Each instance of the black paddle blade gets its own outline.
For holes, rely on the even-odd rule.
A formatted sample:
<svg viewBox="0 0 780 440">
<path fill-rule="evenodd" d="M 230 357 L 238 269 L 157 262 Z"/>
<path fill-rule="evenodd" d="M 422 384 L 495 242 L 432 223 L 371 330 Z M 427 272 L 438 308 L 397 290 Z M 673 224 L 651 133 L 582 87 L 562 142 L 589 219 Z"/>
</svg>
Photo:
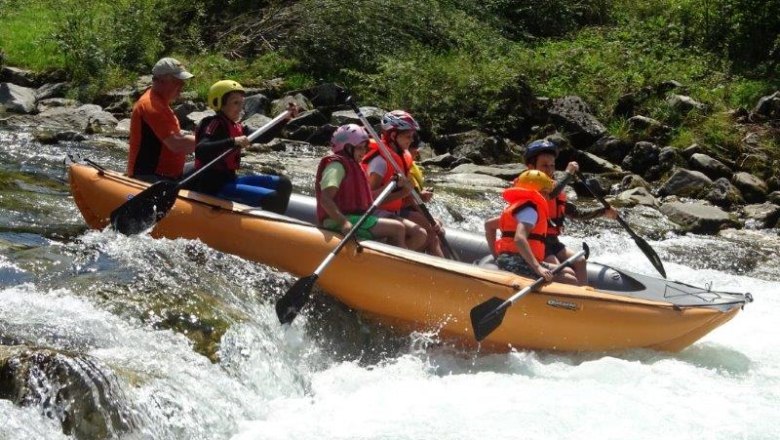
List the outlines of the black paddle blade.
<svg viewBox="0 0 780 440">
<path fill-rule="evenodd" d="M 506 312 L 507 307 L 501 307 L 506 301 L 496 297 L 490 299 L 472 308 L 470 312 L 470 316 L 476 341 L 481 341 L 488 335 L 494 331 L 501 323 Z"/>
<path fill-rule="evenodd" d="M 663 264 L 660 258 L 657 254 L 647 242 L 642 238 L 638 236 L 633 236 L 634 240 L 640 249 L 647 257 L 651 263 L 662 276 L 663 278 L 667 277 Z"/>
<path fill-rule="evenodd" d="M 111 213 L 111 223 L 114 229 L 125 235 L 133 235 L 147 230 L 167 214 L 174 204 L 178 193 L 177 183 L 173 181 L 162 181 L 156 183 L 130 199 Z"/>
<path fill-rule="evenodd" d="M 277 316 L 281 324 L 286 324 L 292 322 L 300 311 L 310 299 L 312 290 L 318 278 L 317 274 L 313 274 L 309 276 L 302 278 L 295 282 L 291 288 L 286 292 L 284 296 L 277 301 L 275 305 Z"/>
</svg>

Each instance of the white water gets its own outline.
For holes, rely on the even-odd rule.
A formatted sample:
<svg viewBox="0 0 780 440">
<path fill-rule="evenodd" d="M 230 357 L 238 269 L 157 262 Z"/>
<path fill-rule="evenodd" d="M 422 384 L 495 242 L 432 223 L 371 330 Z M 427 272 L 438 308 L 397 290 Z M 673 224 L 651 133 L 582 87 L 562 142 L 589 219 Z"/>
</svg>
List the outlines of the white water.
<svg viewBox="0 0 780 440">
<path fill-rule="evenodd" d="M 780 284 L 712 270 L 695 270 L 680 264 L 667 263 L 668 277 L 697 285 L 712 284 L 729 291 L 751 291 L 757 300 L 736 318 L 681 353 L 671 354 L 640 350 L 605 354 L 564 354 L 529 352 L 487 355 L 458 352 L 445 346 L 426 344 L 426 334 L 407 338 L 408 350 L 373 364 L 338 360 L 318 346 L 303 329 L 309 324 L 303 315 L 291 329 L 279 328 L 270 303 L 258 304 L 248 311 L 253 319 L 231 327 L 223 339 L 220 364 L 213 364 L 193 351 L 187 338 L 169 331 L 156 331 L 133 320 L 123 319 L 65 289 L 41 292 L 32 283 L 0 290 L 0 320 L 6 332 L 44 346 L 86 353 L 115 375 L 138 426 L 127 438 L 342 439 L 427 439 L 514 438 L 765 439 L 780 439 L 780 331 L 776 325 L 780 294 Z M 0 438 L 58 438 L 56 426 L 33 408 L 17 408 L 0 399 Z M 654 270 L 629 240 L 618 235 L 591 245 L 594 260 L 649 274 Z M 651 244 L 661 251 L 666 246 L 679 238 Z M 149 241 L 164 246 L 180 246 L 181 242 Z M 98 233 L 111 243 L 128 244 Z"/>
</svg>

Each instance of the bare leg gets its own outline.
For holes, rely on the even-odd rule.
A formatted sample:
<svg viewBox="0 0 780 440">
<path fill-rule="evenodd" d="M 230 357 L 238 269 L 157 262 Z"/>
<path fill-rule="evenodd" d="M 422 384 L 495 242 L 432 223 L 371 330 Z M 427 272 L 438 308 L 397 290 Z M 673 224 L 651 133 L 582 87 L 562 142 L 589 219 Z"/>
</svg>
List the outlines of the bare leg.
<svg viewBox="0 0 780 440">
<path fill-rule="evenodd" d="M 400 220 L 405 228 L 406 240 L 409 249 L 418 251 L 422 251 L 428 239 L 427 231 L 422 227 L 414 222 L 404 218 L 397 218 Z"/>
<path fill-rule="evenodd" d="M 380 218 L 370 231 L 375 238 L 387 238 L 390 243 L 403 248 L 407 248 L 406 235 L 406 226 L 400 221 L 388 218 Z"/>
<path fill-rule="evenodd" d="M 435 256 L 444 257 L 439 237 L 431 224 L 422 213 L 412 210 L 407 214 L 407 218 L 418 225 L 425 229 L 427 236 L 427 240 L 424 248 L 427 253 Z"/>
<path fill-rule="evenodd" d="M 587 263 L 584 258 L 580 258 L 573 262 L 572 267 L 576 276 L 577 284 L 582 285 L 587 285 L 588 280 L 587 271 Z M 560 261 L 564 261 L 574 255 L 574 253 L 570 248 L 565 248 L 559 252 L 557 256 Z"/>
</svg>

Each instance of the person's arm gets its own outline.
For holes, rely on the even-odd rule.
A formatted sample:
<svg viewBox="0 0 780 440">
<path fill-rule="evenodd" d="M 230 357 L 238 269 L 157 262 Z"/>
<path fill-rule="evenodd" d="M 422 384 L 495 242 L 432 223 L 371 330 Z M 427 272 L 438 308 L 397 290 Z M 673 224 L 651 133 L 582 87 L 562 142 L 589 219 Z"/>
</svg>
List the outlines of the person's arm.
<svg viewBox="0 0 780 440">
<path fill-rule="evenodd" d="M 525 261 L 539 276 L 544 277 L 546 281 L 552 281 L 553 276 L 552 272 L 537 261 L 533 253 L 527 240 L 527 237 L 529 233 L 529 228 L 523 223 L 519 223 L 516 230 L 514 240 L 520 255 Z"/>
<path fill-rule="evenodd" d="M 494 217 L 485 221 L 484 225 L 485 235 L 486 240 L 491 253 L 495 257 L 497 256 L 495 250 L 496 233 L 498 229 L 499 217 Z"/>
<path fill-rule="evenodd" d="M 190 134 L 175 133 L 163 139 L 163 142 L 167 148 L 177 153 L 189 154 L 195 151 L 196 145 L 195 136 Z"/>
<path fill-rule="evenodd" d="M 339 189 L 338 187 L 329 187 L 321 190 L 320 203 L 321 206 L 329 218 L 333 220 L 339 224 L 339 230 L 345 234 L 353 227 L 347 218 L 339 209 L 334 200 L 334 198 Z"/>
</svg>

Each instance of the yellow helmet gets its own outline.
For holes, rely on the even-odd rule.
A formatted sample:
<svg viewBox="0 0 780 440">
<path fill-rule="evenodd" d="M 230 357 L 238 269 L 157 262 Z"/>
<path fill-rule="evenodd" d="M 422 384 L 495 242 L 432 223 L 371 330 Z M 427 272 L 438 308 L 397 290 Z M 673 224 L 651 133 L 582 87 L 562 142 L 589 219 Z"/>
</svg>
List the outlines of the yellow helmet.
<svg viewBox="0 0 780 440">
<path fill-rule="evenodd" d="M 553 180 L 543 172 L 539 170 L 526 170 L 519 175 L 515 181 L 515 187 L 523 188 L 538 191 L 551 191 L 554 184 Z"/>
<path fill-rule="evenodd" d="M 231 80 L 222 80 L 213 84 L 208 91 L 207 103 L 210 108 L 216 112 L 219 112 L 222 107 L 223 102 L 223 97 L 229 93 L 234 92 L 246 93 L 244 89 L 238 82 Z"/>
</svg>

